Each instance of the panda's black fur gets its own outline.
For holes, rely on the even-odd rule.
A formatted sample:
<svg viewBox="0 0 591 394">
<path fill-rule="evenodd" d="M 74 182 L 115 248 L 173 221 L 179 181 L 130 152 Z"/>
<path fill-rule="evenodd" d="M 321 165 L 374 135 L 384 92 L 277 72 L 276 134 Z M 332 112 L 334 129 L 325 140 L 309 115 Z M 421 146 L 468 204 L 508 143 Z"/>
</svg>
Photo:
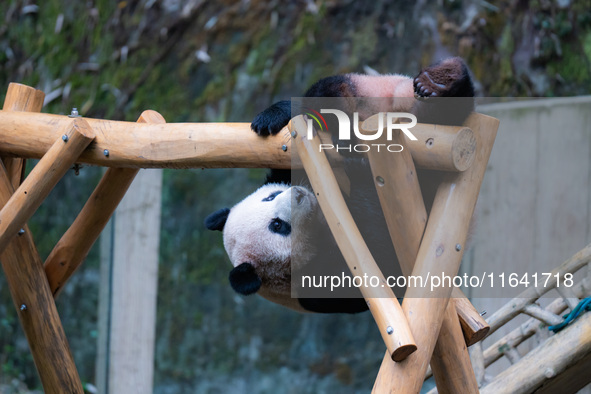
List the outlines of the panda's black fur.
<svg viewBox="0 0 591 394">
<path fill-rule="evenodd" d="M 460 58 L 451 58 L 438 63 L 421 71 L 412 82 L 412 89 L 416 98 L 413 107 L 409 109 L 421 123 L 462 124 L 473 109 L 474 88 L 466 65 Z M 369 166 L 361 160 L 345 159 L 345 171 L 350 179 L 354 179 L 356 183 L 352 185 L 350 194 L 346 199 L 353 215 L 376 261 L 381 268 L 397 266 L 395 254 L 375 190 Z M 347 74 L 325 78 L 315 83 L 306 93 L 306 97 L 352 97 L 367 96 L 368 86 L 359 86 L 360 81 L 366 81 L 370 84 L 378 78 Z M 363 298 L 315 297 L 313 298 L 298 298 L 296 308 L 292 305 L 286 306 L 307 311 L 325 313 L 355 313 L 367 310 L 367 306 Z M 315 251 L 314 260 L 321 263 L 313 266 L 323 265 L 327 262 L 335 263 L 327 267 L 327 274 L 338 274 L 342 271 L 349 273 L 344 260 L 336 248 L 334 240 L 327 225 L 314 226 L 319 233 L 314 235 L 315 245 L 322 245 Z M 291 101 L 280 101 L 257 115 L 251 124 L 252 130 L 261 136 L 278 133 L 291 119 Z M 246 261 L 234 267 L 230 274 L 229 279 L 234 290 L 245 295 L 254 293 L 265 286 L 252 264 Z M 213 230 L 223 230 L 230 211 L 226 207 L 209 215 L 205 222 L 207 228 Z M 272 169 L 267 177 L 265 184 L 291 184 L 293 173 L 289 170 L 280 170 Z M 439 100 L 434 104 L 430 97 L 467 97 L 465 101 L 449 100 Z M 423 191 L 426 205 L 430 204 L 433 194 Z M 397 271 L 385 271 L 384 275 L 397 275 Z M 303 180 L 293 179 L 293 184 L 301 184 Z M 404 78 L 394 74 L 391 78 Z M 335 273 L 334 266 L 340 267 Z M 383 76 L 379 83 L 385 80 Z M 408 83 L 405 79 L 401 83 Z"/>
</svg>

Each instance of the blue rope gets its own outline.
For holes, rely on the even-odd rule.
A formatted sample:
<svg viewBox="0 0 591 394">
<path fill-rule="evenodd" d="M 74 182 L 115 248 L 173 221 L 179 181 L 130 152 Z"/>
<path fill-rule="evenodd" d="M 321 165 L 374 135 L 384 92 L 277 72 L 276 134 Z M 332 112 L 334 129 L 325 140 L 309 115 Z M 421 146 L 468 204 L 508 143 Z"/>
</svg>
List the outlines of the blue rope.
<svg viewBox="0 0 591 394">
<path fill-rule="evenodd" d="M 564 320 L 562 323 L 551 326 L 547 328 L 555 333 L 561 330 L 581 315 L 584 311 L 591 311 L 591 297 L 588 297 L 581 300 L 575 308 L 569 313 L 563 316 Z"/>
</svg>

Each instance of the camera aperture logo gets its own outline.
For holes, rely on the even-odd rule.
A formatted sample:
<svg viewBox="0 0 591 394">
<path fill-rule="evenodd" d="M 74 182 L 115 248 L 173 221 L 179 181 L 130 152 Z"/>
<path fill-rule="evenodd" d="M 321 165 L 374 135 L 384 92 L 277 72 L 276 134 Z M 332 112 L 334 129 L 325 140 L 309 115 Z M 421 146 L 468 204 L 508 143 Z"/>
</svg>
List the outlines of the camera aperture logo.
<svg viewBox="0 0 591 394">
<path fill-rule="evenodd" d="M 374 149 L 378 151 L 386 151 L 394 153 L 400 152 L 404 149 L 402 145 L 394 143 L 389 144 L 383 143 L 369 143 L 370 141 L 374 141 L 382 137 L 385 129 L 386 134 L 386 138 L 388 142 L 392 141 L 393 130 L 399 130 L 405 134 L 412 142 L 418 140 L 409 130 L 417 124 L 417 119 L 414 114 L 403 112 L 381 112 L 377 114 L 378 118 L 378 126 L 374 134 L 361 133 L 359 129 L 359 112 L 353 112 L 353 122 L 351 128 L 351 121 L 347 113 L 336 109 L 320 109 L 320 113 L 310 108 L 306 108 L 305 115 L 307 115 L 307 137 L 312 140 L 314 132 L 314 122 L 321 131 L 329 131 L 327 123 L 322 114 L 331 114 L 337 117 L 338 125 L 338 136 L 339 144 L 332 144 L 324 143 L 320 144 L 319 151 L 330 150 L 364 153 Z M 367 141 L 368 143 L 364 143 L 351 144 L 347 145 L 342 143 L 344 141 L 352 141 L 351 129 L 358 141 Z M 395 121 L 401 119 L 410 119 L 409 123 L 396 123 Z"/>
</svg>

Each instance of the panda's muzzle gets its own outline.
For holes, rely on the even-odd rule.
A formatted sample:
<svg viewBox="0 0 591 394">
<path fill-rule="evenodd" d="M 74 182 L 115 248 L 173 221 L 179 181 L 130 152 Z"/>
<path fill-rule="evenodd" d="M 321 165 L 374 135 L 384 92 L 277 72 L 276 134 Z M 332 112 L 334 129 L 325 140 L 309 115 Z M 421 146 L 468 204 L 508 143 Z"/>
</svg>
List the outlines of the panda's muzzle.
<svg viewBox="0 0 591 394">
<path fill-rule="evenodd" d="M 260 289 L 262 282 L 261 278 L 257 274 L 253 265 L 247 262 L 244 262 L 231 270 L 229 276 L 229 280 L 232 288 L 238 293 L 244 295 L 249 295 L 255 293 Z"/>
</svg>

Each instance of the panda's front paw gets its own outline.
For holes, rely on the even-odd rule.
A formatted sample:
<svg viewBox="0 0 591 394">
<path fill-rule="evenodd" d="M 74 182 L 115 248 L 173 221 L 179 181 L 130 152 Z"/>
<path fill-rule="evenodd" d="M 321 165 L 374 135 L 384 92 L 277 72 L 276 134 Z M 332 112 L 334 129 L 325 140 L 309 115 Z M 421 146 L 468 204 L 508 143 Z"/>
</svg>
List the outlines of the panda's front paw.
<svg viewBox="0 0 591 394">
<path fill-rule="evenodd" d="M 461 58 L 453 57 L 442 61 L 432 66 L 423 69 L 413 81 L 415 95 L 420 98 L 439 97 L 474 97 L 474 88 L 466 65 Z"/>
<path fill-rule="evenodd" d="M 260 136 L 275 135 L 288 124 L 291 118 L 291 101 L 279 101 L 256 116 L 251 124 L 251 129 Z"/>
</svg>

